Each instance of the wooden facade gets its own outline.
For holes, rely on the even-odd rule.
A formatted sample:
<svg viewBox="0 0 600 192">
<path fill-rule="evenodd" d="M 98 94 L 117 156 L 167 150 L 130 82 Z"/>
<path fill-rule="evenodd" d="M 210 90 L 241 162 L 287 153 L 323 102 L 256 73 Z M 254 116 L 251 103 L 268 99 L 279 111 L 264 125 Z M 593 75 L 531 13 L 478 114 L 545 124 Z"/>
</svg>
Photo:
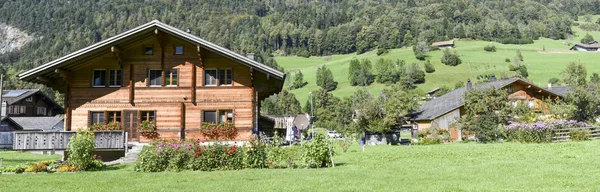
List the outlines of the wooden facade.
<svg viewBox="0 0 600 192">
<path fill-rule="evenodd" d="M 54 73 L 37 80 L 66 94 L 66 108 L 65 131 L 86 127 L 99 122 L 119 121 L 130 136 L 130 140 L 144 140 L 137 132 L 137 127 L 142 120 L 153 120 L 162 139 L 181 138 L 203 138 L 200 133 L 201 123 L 224 115 L 225 119 L 234 123 L 240 134 L 236 140 L 246 140 L 250 136 L 252 129 L 257 128 L 259 101 L 280 91 L 284 80 L 284 76 L 263 71 L 228 56 L 231 52 L 219 47 L 215 48 L 212 44 L 200 44 L 188 38 L 179 30 L 158 26 L 151 26 L 133 35 L 119 39 L 112 43 L 96 48 L 87 55 L 71 60 L 72 64 L 54 67 Z M 211 116 L 205 118 L 205 113 Z"/>
<path fill-rule="evenodd" d="M 501 88 L 509 93 L 507 97 L 509 103 L 513 106 L 520 104 L 524 104 L 530 107 L 532 112 L 542 112 L 547 109 L 544 99 L 558 99 L 560 96 L 526 82 L 522 81 L 515 81 Z M 455 128 L 453 124 L 462 116 L 466 113 L 463 104 L 461 106 L 440 115 L 432 119 L 416 120 L 418 126 L 418 130 L 422 131 L 432 127 L 449 130 L 453 130 Z"/>
</svg>

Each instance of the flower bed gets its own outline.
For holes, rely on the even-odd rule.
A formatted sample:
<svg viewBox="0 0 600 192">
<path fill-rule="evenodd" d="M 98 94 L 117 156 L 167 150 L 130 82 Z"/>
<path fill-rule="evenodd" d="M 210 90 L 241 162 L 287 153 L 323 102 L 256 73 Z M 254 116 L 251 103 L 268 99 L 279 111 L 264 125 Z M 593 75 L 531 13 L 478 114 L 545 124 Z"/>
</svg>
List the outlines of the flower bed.
<svg viewBox="0 0 600 192">
<path fill-rule="evenodd" d="M 73 172 L 78 170 L 77 168 L 69 165 L 68 163 L 59 161 L 47 160 L 49 161 L 43 161 L 26 165 L 20 165 L 0 168 L 0 172 L 5 173 L 44 173 L 65 172 Z"/>
<path fill-rule="evenodd" d="M 512 123 L 506 127 L 505 131 L 506 137 L 508 140 L 521 142 L 526 143 L 546 143 L 551 142 L 555 134 L 556 130 L 560 129 L 582 127 L 586 127 L 590 125 L 584 122 L 579 122 L 572 120 L 551 120 L 551 121 L 528 123 Z"/>
<path fill-rule="evenodd" d="M 251 139 L 247 145 L 243 146 L 237 144 L 229 145 L 218 143 L 209 144 L 196 140 L 159 140 L 144 148 L 139 157 L 134 167 L 134 170 L 144 172 L 179 171 L 184 170 L 216 171 L 217 170 L 232 170 L 248 168 L 277 168 L 286 167 L 291 168 L 300 166 L 309 167 L 321 167 L 330 166 L 328 150 L 328 141 L 321 137 L 317 137 L 312 141 L 308 141 L 301 146 L 283 147 L 275 143 L 269 144 L 257 139 Z"/>
</svg>

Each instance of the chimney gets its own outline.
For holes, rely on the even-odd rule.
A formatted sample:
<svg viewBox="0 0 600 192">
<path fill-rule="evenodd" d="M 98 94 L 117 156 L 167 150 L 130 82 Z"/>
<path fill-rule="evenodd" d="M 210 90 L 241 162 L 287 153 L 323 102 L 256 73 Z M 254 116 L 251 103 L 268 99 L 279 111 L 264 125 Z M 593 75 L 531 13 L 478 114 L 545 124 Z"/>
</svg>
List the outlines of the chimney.
<svg viewBox="0 0 600 192">
<path fill-rule="evenodd" d="M 250 60 L 254 60 L 254 53 L 247 53 L 247 58 L 252 59 Z"/>
<path fill-rule="evenodd" d="M 546 88 L 551 89 L 552 87 L 552 83 L 550 82 L 548 82 L 548 87 Z"/>
<path fill-rule="evenodd" d="M 493 82 L 497 80 L 497 79 L 494 74 L 492 74 L 489 80 L 491 81 L 489 82 Z"/>
<path fill-rule="evenodd" d="M 467 90 L 471 90 L 472 88 L 472 83 L 470 79 L 468 79 L 466 83 L 466 88 Z"/>
<path fill-rule="evenodd" d="M 191 33 L 191 30 L 189 28 L 185 31 L 188 33 Z"/>
</svg>

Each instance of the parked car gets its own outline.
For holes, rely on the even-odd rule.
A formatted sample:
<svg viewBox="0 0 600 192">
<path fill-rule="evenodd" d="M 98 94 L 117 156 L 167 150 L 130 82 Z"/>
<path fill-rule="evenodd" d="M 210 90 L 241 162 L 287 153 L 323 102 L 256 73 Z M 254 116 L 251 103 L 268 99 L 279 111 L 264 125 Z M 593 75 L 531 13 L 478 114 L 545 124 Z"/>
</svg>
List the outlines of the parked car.
<svg viewBox="0 0 600 192">
<path fill-rule="evenodd" d="M 337 131 L 333 130 L 335 131 L 328 131 L 327 136 L 330 138 L 341 138 L 341 133 L 340 135 Z"/>
</svg>

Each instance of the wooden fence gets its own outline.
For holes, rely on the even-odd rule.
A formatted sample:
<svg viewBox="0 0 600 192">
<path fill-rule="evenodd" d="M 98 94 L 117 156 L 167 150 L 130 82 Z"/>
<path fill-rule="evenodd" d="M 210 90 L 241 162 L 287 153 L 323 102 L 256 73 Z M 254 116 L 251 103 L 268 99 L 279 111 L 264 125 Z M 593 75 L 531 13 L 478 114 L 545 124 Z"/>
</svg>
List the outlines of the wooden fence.
<svg viewBox="0 0 600 192">
<path fill-rule="evenodd" d="M 570 135 L 570 131 L 575 130 L 589 130 L 588 137 L 591 139 L 600 139 L 600 128 L 598 127 L 580 127 L 578 128 L 569 128 L 559 129 L 555 129 L 554 136 L 552 140 L 552 142 L 562 142 L 569 141 L 571 140 Z"/>
<path fill-rule="evenodd" d="M 72 135 L 76 134 L 76 132 L 67 132 L 63 131 L 59 132 L 39 132 L 14 132 L 13 149 L 16 150 L 64 150 L 66 149 Z M 126 144 L 126 136 L 124 131 L 94 131 L 96 148 L 98 150 L 125 150 Z"/>
</svg>

